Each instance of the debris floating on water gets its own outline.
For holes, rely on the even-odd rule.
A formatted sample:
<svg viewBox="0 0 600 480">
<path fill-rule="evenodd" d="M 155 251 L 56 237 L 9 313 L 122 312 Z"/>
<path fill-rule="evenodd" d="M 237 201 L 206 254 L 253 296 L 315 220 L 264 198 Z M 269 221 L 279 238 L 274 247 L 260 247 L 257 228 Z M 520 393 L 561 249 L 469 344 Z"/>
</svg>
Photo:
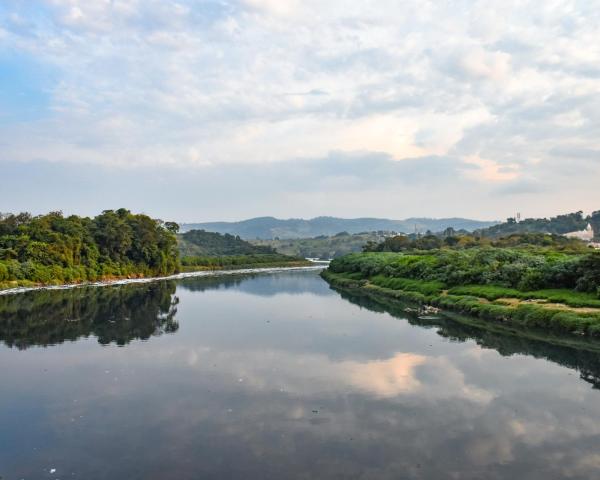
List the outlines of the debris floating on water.
<svg viewBox="0 0 600 480">
<path fill-rule="evenodd" d="M 438 314 L 441 310 L 439 308 L 429 305 L 425 305 L 418 308 L 408 307 L 404 309 L 405 313 L 413 314 L 417 314 L 424 317 L 425 316 Z"/>
</svg>

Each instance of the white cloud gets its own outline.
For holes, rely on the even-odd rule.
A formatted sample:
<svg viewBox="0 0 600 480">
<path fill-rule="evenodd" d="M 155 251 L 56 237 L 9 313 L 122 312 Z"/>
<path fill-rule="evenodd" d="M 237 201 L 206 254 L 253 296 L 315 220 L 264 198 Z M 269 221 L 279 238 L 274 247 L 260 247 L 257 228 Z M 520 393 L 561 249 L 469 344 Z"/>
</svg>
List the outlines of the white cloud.
<svg viewBox="0 0 600 480">
<path fill-rule="evenodd" d="M 477 48 L 467 53 L 461 60 L 461 65 L 468 74 L 477 77 L 483 77 L 498 82 L 505 80 L 510 75 L 510 55 L 503 52 L 491 52 L 487 51 L 482 48 Z"/>
<path fill-rule="evenodd" d="M 243 0 L 243 3 L 253 8 L 277 15 L 286 16 L 292 15 L 299 7 L 299 0 Z"/>
<path fill-rule="evenodd" d="M 38 61 L 58 73 L 47 80 L 48 112 L 26 123 L 4 123 L 0 136 L 5 159 L 149 166 L 160 164 L 201 167 L 243 163 L 292 162 L 299 158 L 325 158 L 332 152 L 382 152 L 398 160 L 422 156 L 453 156 L 459 163 L 481 157 L 479 179 L 493 186 L 499 181 L 541 182 L 552 187 L 557 149 L 587 151 L 600 150 L 600 66 L 599 1 L 582 4 L 567 0 L 552 2 L 472 2 L 462 5 L 433 2 L 366 2 L 271 0 L 168 2 L 158 1 L 50 0 L 29 3 L 11 2 L 0 20 L 0 41 L 6 48 Z M 584 161 L 574 153 L 572 162 Z"/>
</svg>

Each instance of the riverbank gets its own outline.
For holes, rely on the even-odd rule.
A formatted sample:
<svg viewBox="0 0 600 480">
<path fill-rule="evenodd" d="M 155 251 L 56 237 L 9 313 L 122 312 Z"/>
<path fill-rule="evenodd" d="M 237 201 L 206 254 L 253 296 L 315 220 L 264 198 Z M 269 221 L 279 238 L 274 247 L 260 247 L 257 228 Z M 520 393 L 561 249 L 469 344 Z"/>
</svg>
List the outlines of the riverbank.
<svg viewBox="0 0 600 480">
<path fill-rule="evenodd" d="M 567 295 L 568 292 L 554 291 L 554 295 L 549 290 L 537 292 L 522 292 L 521 299 L 517 296 L 503 296 L 509 289 L 496 288 L 496 295 L 492 294 L 495 289 L 475 286 L 447 289 L 439 282 L 400 278 L 385 277 L 381 275 L 367 276 L 359 272 L 347 273 L 336 273 L 326 270 L 320 274 L 328 283 L 334 287 L 363 292 L 371 296 L 423 305 L 428 305 L 462 314 L 471 315 L 487 321 L 498 322 L 523 327 L 536 327 L 558 332 L 597 337 L 600 336 L 600 308 L 596 306 L 597 299 L 583 295 Z M 477 292 L 481 295 L 472 295 Z"/>
<path fill-rule="evenodd" d="M 304 260 L 294 259 L 296 260 L 276 261 L 265 261 L 259 262 L 239 263 L 227 265 L 220 264 L 212 265 L 181 265 L 181 273 L 190 272 L 203 271 L 226 270 L 254 268 L 271 268 L 294 267 L 300 267 L 313 266 L 315 262 Z"/>
<path fill-rule="evenodd" d="M 303 271 L 320 270 L 326 267 L 326 265 L 319 265 L 309 262 L 310 264 L 301 266 L 286 266 L 251 268 L 219 269 L 209 269 L 189 271 L 166 276 L 154 277 L 116 278 L 92 282 L 84 282 L 64 284 L 50 284 L 26 285 L 9 288 L 0 288 L 0 296 L 5 295 L 12 295 L 35 290 L 57 290 L 84 287 L 98 287 L 122 285 L 137 283 L 146 283 L 167 280 L 174 280 L 193 277 L 229 275 L 239 275 L 259 273 L 274 273 L 286 271 Z"/>
</svg>

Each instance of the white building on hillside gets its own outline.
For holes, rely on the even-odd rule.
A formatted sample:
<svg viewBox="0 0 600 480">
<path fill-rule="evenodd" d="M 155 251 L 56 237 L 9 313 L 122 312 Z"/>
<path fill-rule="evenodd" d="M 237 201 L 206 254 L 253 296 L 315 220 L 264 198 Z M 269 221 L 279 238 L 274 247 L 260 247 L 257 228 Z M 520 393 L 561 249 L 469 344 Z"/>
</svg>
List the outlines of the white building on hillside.
<svg viewBox="0 0 600 480">
<path fill-rule="evenodd" d="M 566 233 L 564 236 L 570 238 L 576 238 L 583 241 L 590 242 L 593 240 L 594 236 L 594 232 L 590 224 L 589 223 L 587 227 L 585 230 Z"/>
</svg>

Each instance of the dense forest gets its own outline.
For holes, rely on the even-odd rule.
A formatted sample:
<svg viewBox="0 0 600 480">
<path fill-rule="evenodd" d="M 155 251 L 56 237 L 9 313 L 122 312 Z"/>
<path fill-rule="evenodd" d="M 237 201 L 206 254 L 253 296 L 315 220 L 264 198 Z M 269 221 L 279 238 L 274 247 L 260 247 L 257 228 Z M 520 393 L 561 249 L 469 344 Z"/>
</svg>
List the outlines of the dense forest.
<svg viewBox="0 0 600 480">
<path fill-rule="evenodd" d="M 153 219 L 143 214 L 133 214 L 127 209 L 105 210 L 93 219 L 74 215 L 66 217 L 60 212 L 52 212 L 45 215 L 33 216 L 27 213 L 0 215 L 0 287 L 35 284 L 57 284 L 100 280 L 105 278 L 167 275 L 177 272 L 179 268 L 176 234 L 178 228 L 177 224 Z"/>
<path fill-rule="evenodd" d="M 525 245 L 517 248 L 497 247 L 476 247 L 464 249 L 449 248 L 406 251 L 402 253 L 374 252 L 352 254 L 333 260 L 324 276 L 334 285 L 357 287 L 388 296 L 439 306 L 483 317 L 535 326 L 550 327 L 585 334 L 600 335 L 600 251 L 560 251 L 554 248 Z"/>
<path fill-rule="evenodd" d="M 189 271 L 206 269 L 250 267 L 297 266 L 308 264 L 303 258 L 279 254 L 272 247 L 253 245 L 237 236 L 196 230 L 177 235 L 179 228 L 178 224 L 154 219 L 142 214 L 134 214 L 124 208 L 116 210 L 107 210 L 92 219 L 73 215 L 66 217 L 60 212 L 51 212 L 45 215 L 33 216 L 28 213 L 0 214 L 0 289 L 22 286 L 61 284 L 112 279 L 171 275 L 182 270 Z"/>
<path fill-rule="evenodd" d="M 518 221 L 514 218 L 509 218 L 506 222 L 488 227 L 483 229 L 479 229 L 474 232 L 475 236 L 495 237 L 493 238 L 502 237 L 512 234 L 529 233 L 535 232 L 540 233 L 558 234 L 561 235 L 570 232 L 584 230 L 589 223 L 594 231 L 597 239 L 600 239 L 600 209 L 585 217 L 581 211 L 558 216 L 550 218 L 533 219 L 531 218 Z"/>
</svg>

